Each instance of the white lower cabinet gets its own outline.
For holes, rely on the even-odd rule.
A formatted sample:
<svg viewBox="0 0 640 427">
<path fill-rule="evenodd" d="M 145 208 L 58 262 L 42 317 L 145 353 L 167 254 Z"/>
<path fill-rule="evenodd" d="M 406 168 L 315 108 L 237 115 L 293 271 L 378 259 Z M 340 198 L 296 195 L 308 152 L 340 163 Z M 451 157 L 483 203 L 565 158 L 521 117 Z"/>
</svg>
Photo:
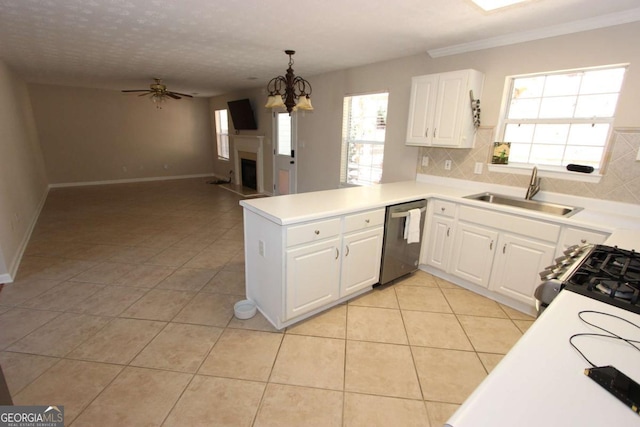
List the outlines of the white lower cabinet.
<svg viewBox="0 0 640 427">
<path fill-rule="evenodd" d="M 281 226 L 246 209 L 244 213 L 245 245 L 246 275 L 247 297 L 255 302 L 262 313 L 273 325 L 280 329 L 365 291 L 379 281 L 385 209 L 377 209 L 287 226 Z"/>
<path fill-rule="evenodd" d="M 423 257 L 422 262 L 447 272 L 454 235 L 456 210 L 457 210 L 456 204 L 443 200 L 435 199 L 429 202 L 432 214 L 428 221 L 429 233 L 426 239 L 423 239 Z"/>
<path fill-rule="evenodd" d="M 489 279 L 493 262 L 495 245 L 498 237 L 498 232 L 494 230 L 473 224 L 462 222 L 457 223 L 451 262 L 450 272 L 456 276 L 466 280 L 476 285 L 484 287 L 488 287 Z"/>
<path fill-rule="evenodd" d="M 377 227 L 366 231 L 351 233 L 344 236 L 342 248 L 342 262 L 340 280 L 340 289 L 339 296 L 344 297 L 377 283 L 379 278 L 383 237 L 383 227 Z"/>
<path fill-rule="evenodd" d="M 437 215 L 432 215 L 426 251 L 426 262 L 427 264 L 445 271 L 447 270 L 451 251 L 454 234 L 453 232 L 455 223 L 454 219 Z"/>
<path fill-rule="evenodd" d="M 491 277 L 489 289 L 502 294 L 532 306 L 536 303 L 533 294 L 540 281 L 538 273 L 552 263 L 555 250 L 555 244 L 536 241 L 532 238 L 505 233 L 501 235 L 499 239 Z"/>
<path fill-rule="evenodd" d="M 427 264 L 459 278 L 468 283 L 533 307 L 535 303 L 533 294 L 540 281 L 538 273 L 552 263 L 560 233 L 560 225 L 552 223 L 461 204 L 457 206 L 448 206 L 446 212 L 457 212 L 449 217 L 441 215 L 446 211 L 441 208 L 434 210 L 430 219 L 428 242 L 425 247 L 427 253 L 423 258 Z"/>
<path fill-rule="evenodd" d="M 286 318 L 292 318 L 327 304 L 337 299 L 339 294 L 340 264 L 339 252 L 340 238 L 336 237 L 322 242 L 305 245 L 286 251 Z"/>
</svg>

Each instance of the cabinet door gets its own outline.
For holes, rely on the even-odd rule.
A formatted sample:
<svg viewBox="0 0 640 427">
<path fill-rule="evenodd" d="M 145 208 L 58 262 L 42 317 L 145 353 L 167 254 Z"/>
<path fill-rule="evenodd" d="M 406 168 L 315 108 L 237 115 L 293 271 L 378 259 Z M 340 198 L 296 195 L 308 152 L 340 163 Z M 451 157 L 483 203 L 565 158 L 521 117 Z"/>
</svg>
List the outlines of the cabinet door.
<svg viewBox="0 0 640 427">
<path fill-rule="evenodd" d="M 432 215 L 428 244 L 427 249 L 427 257 L 426 262 L 427 264 L 445 271 L 447 270 L 453 238 L 453 229 L 454 219 L 443 217 L 439 215 Z"/>
<path fill-rule="evenodd" d="M 432 136 L 434 131 L 433 125 L 434 109 L 436 102 L 436 88 L 438 80 L 438 75 L 427 75 L 412 78 L 412 84 L 407 134 L 407 139 L 406 141 L 408 145 L 430 145 Z"/>
<path fill-rule="evenodd" d="M 500 236 L 500 240 L 492 274 L 490 289 L 497 292 L 532 306 L 536 303 L 533 294 L 535 289 L 540 282 L 539 272 L 552 263 L 555 249 L 555 245 L 539 242 L 526 237 L 513 235 L 504 233 Z"/>
<path fill-rule="evenodd" d="M 498 233 L 493 230 L 473 225 L 463 222 L 458 222 L 456 228 L 454 246 L 451 261 L 450 273 L 477 285 L 487 287 L 489 282 Z"/>
<path fill-rule="evenodd" d="M 459 146 L 462 123 L 462 114 L 467 114 L 471 115 L 470 98 L 468 93 L 467 84 L 469 76 L 469 72 L 465 70 L 441 74 L 438 83 L 438 90 L 435 107 L 435 115 L 433 125 L 434 136 L 432 142 L 433 146 Z"/>
<path fill-rule="evenodd" d="M 343 257 L 342 263 L 340 297 L 343 297 L 370 286 L 378 282 L 380 273 L 383 233 L 383 226 L 365 231 L 344 235 L 342 251 Z"/>
<path fill-rule="evenodd" d="M 286 285 L 285 320 L 288 320 L 334 301 L 338 299 L 340 272 L 339 236 L 334 238 L 286 250 Z"/>
</svg>

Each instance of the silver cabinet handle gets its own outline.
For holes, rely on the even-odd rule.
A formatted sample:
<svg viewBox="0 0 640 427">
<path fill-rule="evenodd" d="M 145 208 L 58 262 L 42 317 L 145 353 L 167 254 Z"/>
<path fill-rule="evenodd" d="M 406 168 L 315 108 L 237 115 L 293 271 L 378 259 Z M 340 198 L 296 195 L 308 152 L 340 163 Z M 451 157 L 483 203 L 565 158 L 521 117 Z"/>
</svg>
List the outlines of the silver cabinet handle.
<svg viewBox="0 0 640 427">
<path fill-rule="evenodd" d="M 335 259 L 337 260 L 339 257 L 339 251 L 337 247 L 336 250 L 336 255 Z"/>
<path fill-rule="evenodd" d="M 425 137 L 429 138 L 428 137 L 429 133 L 429 128 L 427 128 L 425 132 Z"/>
<path fill-rule="evenodd" d="M 436 136 L 436 134 L 437 128 L 434 128 L 433 135 L 434 139 Z"/>
<path fill-rule="evenodd" d="M 450 227 L 447 228 L 446 236 L 449 237 L 450 235 Z"/>
<path fill-rule="evenodd" d="M 446 208 L 445 207 L 441 207 L 441 212 L 445 212 Z"/>
<path fill-rule="evenodd" d="M 490 250 L 494 249 L 493 248 L 493 245 L 494 241 L 492 240 L 490 243 Z"/>
<path fill-rule="evenodd" d="M 344 248 L 346 248 L 345 257 L 349 255 L 349 247 L 348 245 Z"/>
<path fill-rule="evenodd" d="M 369 224 L 370 222 L 369 218 L 368 220 L 367 218 L 365 221 L 366 224 Z"/>
<path fill-rule="evenodd" d="M 503 252 L 504 255 L 506 252 L 506 246 L 508 245 L 504 244 L 502 252 Z"/>
<path fill-rule="evenodd" d="M 317 236 L 318 234 L 319 236 L 320 232 L 319 230 L 315 230 L 314 232 Z"/>
<path fill-rule="evenodd" d="M 587 239 L 581 239 L 581 243 L 583 244 L 587 243 Z"/>
</svg>

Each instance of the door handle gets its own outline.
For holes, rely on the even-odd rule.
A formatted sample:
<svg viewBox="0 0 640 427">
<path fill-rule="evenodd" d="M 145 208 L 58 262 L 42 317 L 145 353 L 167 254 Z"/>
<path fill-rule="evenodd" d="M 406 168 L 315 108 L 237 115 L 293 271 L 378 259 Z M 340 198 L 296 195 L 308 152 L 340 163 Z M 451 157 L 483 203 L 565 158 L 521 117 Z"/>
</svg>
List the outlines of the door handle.
<svg viewBox="0 0 640 427">
<path fill-rule="evenodd" d="M 294 161 L 290 161 L 290 164 L 294 164 L 295 162 Z"/>
<path fill-rule="evenodd" d="M 337 247 L 336 250 L 336 255 L 335 259 L 337 260 L 339 257 L 339 251 Z"/>
</svg>

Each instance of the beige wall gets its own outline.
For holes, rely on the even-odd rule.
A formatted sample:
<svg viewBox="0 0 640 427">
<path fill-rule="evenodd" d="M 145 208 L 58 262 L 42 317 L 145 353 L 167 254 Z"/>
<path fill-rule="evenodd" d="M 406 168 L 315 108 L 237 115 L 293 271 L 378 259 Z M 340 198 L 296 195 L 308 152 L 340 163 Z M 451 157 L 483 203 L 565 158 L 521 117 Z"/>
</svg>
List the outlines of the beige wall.
<svg viewBox="0 0 640 427">
<path fill-rule="evenodd" d="M 482 99 L 482 125 L 491 128 L 497 124 L 505 78 L 509 75 L 621 63 L 630 63 L 619 104 L 615 128 L 640 128 L 640 116 L 637 112 L 637 95 L 640 91 L 640 46 L 633 41 L 640 38 L 640 22 L 613 27 L 440 58 L 431 58 L 426 53 L 371 65 L 314 76 L 304 75 L 304 64 L 298 64 L 296 70 L 314 86 L 312 99 L 315 111 L 299 115 L 298 192 L 337 188 L 339 181 L 339 175 L 342 114 L 342 100 L 345 95 L 386 90 L 390 92 L 385 153 L 383 182 L 392 182 L 414 178 L 418 165 L 418 156 L 424 154 L 424 149 L 404 146 L 410 91 L 411 76 L 471 68 L 485 72 L 485 84 Z M 257 110 L 263 112 L 264 89 L 257 89 L 247 93 L 258 102 Z M 270 122 L 259 122 L 259 133 L 270 136 Z M 471 150 L 454 150 L 464 163 Z M 589 193 L 598 195 L 606 193 L 604 186 Z M 212 105 L 221 105 L 218 98 L 212 98 Z M 640 167 L 640 161 L 632 164 L 634 170 Z M 444 149 L 428 149 L 434 151 L 444 153 Z M 563 185 L 553 189 L 561 192 Z M 424 169 L 422 173 L 431 173 L 430 169 Z M 635 199 L 624 199 L 635 204 Z"/>
<path fill-rule="evenodd" d="M 41 152 L 38 144 L 34 121 L 26 85 L 0 60 L 0 158 L 2 162 L 0 166 L 0 283 L 12 281 L 29 236 L 47 192 L 47 181 Z"/>
<path fill-rule="evenodd" d="M 168 100 L 161 109 L 156 109 L 152 102 L 135 94 L 124 94 L 118 91 L 35 84 L 30 84 L 29 89 L 50 184 L 94 182 L 172 176 L 207 174 L 212 173 L 213 145 L 208 105 L 208 100 L 203 98 Z"/>
</svg>

